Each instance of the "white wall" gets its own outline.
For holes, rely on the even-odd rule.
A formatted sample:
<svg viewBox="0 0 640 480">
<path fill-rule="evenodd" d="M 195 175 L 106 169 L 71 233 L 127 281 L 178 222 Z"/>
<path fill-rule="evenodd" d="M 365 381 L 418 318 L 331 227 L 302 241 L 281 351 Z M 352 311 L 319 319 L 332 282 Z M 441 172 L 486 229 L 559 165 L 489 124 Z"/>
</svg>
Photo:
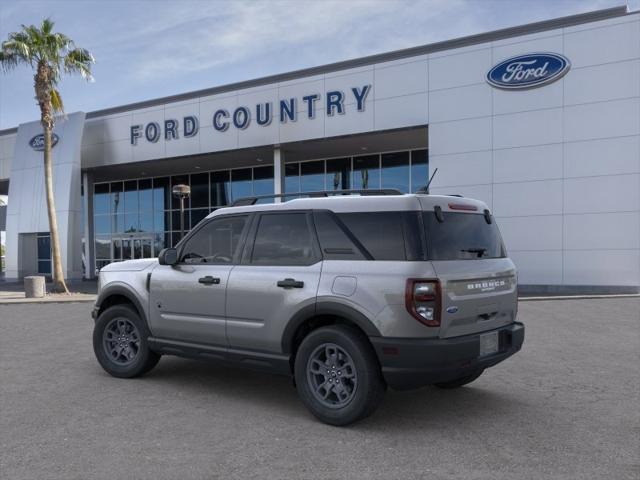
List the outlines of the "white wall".
<svg viewBox="0 0 640 480">
<path fill-rule="evenodd" d="M 640 14 L 615 19 L 545 32 L 431 55 L 429 61 L 430 168 L 440 168 L 432 187 L 432 193 L 457 193 L 482 199 L 490 205 L 497 218 L 510 254 L 519 268 L 519 279 L 522 284 L 640 286 Z M 532 52 L 552 52 L 564 54 L 573 64 L 567 75 L 554 83 L 533 90 L 507 91 L 491 88 L 483 78 L 492 66 L 509 57 Z"/>
<path fill-rule="evenodd" d="M 121 113 L 86 121 L 82 149 L 83 168 L 266 145 L 429 124 L 430 170 L 440 169 L 431 187 L 433 193 L 456 193 L 485 200 L 495 214 L 523 284 L 562 285 L 640 286 L 640 13 L 607 20 L 409 58 Z M 492 88 L 484 79 L 490 68 L 510 56 L 535 52 L 554 52 L 566 55 L 573 65 L 565 77 L 543 87 L 522 91 L 505 91 Z M 179 118 L 195 114 L 201 123 L 197 137 L 151 143 L 142 138 L 135 147 L 130 144 L 130 125 Z M 239 105 L 251 107 L 269 100 L 276 111 L 269 126 L 258 126 L 254 118 L 246 131 L 231 127 L 225 132 L 214 131 L 211 117 L 219 107 L 231 111 Z M 346 114 L 327 117 L 324 110 L 324 93 L 333 89 L 347 92 Z M 298 121 L 281 123 L 277 110 L 278 100 L 298 97 Z M 0 178 L 7 178 L 15 139 L 0 138 Z M 349 88 L 372 84 L 364 112 L 356 112 Z M 313 120 L 306 117 L 302 95 L 320 93 Z"/>
<path fill-rule="evenodd" d="M 21 255 L 20 234 L 29 234 L 49 231 L 44 180 L 43 153 L 32 149 L 28 142 L 36 135 L 42 133 L 41 122 L 37 121 L 19 125 L 15 146 L 15 161 L 12 165 L 9 187 L 9 199 L 7 211 L 6 252 L 6 277 L 12 280 L 33 272 L 24 271 L 20 261 Z M 80 174 L 81 170 L 80 153 L 85 113 L 73 113 L 56 123 L 54 131 L 60 138 L 52 150 L 53 162 L 54 198 L 58 223 L 63 269 L 66 278 L 75 279 L 82 277 L 80 217 L 81 208 L 80 197 Z"/>
<path fill-rule="evenodd" d="M 16 136 L 17 134 L 12 134 L 0 136 L 0 180 L 4 180 L 9 179 L 10 175 L 11 167 L 13 160 Z"/>
<path fill-rule="evenodd" d="M 428 124 L 427 87 L 427 55 L 408 59 L 356 68 L 220 94 L 87 120 L 82 150 L 83 168 L 251 147 L 421 125 Z M 153 121 L 163 125 L 165 119 L 182 119 L 186 114 L 199 117 L 199 133 L 196 137 L 166 140 L 162 138 L 156 143 L 151 143 L 142 138 L 133 146 L 130 141 L 130 127 L 135 124 L 146 124 Z M 239 130 L 232 126 L 225 132 L 216 131 L 212 124 L 213 114 L 222 107 L 231 113 L 238 105 L 251 108 L 252 119 L 248 129 Z M 326 115 L 325 92 L 340 89 L 345 95 L 345 114 Z M 279 99 L 297 98 L 298 121 L 280 122 Z M 272 121 L 268 126 L 259 126 L 255 120 L 255 104 L 271 101 L 273 110 Z M 360 88 L 365 85 L 372 86 L 366 98 L 364 111 L 357 111 L 355 100 L 351 92 L 352 87 Z M 316 93 L 320 95 L 320 100 L 315 101 L 314 119 L 307 118 L 307 104 L 302 101 L 302 96 Z"/>
</svg>

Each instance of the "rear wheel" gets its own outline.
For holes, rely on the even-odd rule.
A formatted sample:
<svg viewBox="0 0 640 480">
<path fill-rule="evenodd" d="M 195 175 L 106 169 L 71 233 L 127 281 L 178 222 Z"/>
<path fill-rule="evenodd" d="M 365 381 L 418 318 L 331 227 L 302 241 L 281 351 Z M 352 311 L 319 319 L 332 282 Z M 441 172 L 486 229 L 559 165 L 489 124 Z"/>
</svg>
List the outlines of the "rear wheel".
<svg viewBox="0 0 640 480">
<path fill-rule="evenodd" d="M 297 353 L 295 363 L 295 379 L 299 394 L 304 404 L 317 418 L 326 423 L 339 426 L 349 424 L 362 419 L 372 414 L 382 400 L 386 388 L 374 352 L 364 336 L 357 331 L 346 326 L 336 325 L 313 330 L 302 342 Z"/>
<path fill-rule="evenodd" d="M 460 377 L 456 379 L 446 382 L 435 383 L 434 385 L 439 388 L 446 389 L 453 389 L 461 387 L 474 381 L 481 376 L 484 371 L 485 370 L 481 370 L 474 373 Z"/>
<path fill-rule="evenodd" d="M 130 378 L 142 375 L 151 370 L 159 361 L 160 355 L 150 350 L 147 340 L 150 334 L 146 324 L 132 307 L 125 305 L 116 305 L 108 308 L 100 314 L 94 328 L 93 337 L 94 352 L 98 361 L 105 371 L 113 376 L 123 378 Z"/>
</svg>

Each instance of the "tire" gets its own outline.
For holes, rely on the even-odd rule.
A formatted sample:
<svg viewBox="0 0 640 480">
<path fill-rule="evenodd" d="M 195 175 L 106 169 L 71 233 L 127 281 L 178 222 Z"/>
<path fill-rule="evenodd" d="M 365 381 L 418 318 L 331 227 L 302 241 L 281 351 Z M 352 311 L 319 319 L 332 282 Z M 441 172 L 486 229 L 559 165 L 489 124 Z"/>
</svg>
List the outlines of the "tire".
<svg viewBox="0 0 640 480">
<path fill-rule="evenodd" d="M 444 389 L 455 389 L 461 387 L 474 381 L 481 376 L 484 371 L 485 370 L 481 370 L 472 374 L 466 375 L 450 381 L 446 382 L 435 383 L 434 385 L 439 388 Z"/>
<path fill-rule="evenodd" d="M 146 324 L 133 307 L 126 305 L 114 305 L 101 313 L 96 322 L 93 334 L 93 346 L 95 355 L 102 368 L 112 376 L 120 378 L 131 378 L 143 375 L 152 369 L 159 361 L 160 355 L 150 350 L 148 344 L 149 330 Z"/>
<path fill-rule="evenodd" d="M 347 326 L 337 325 L 317 329 L 308 334 L 303 340 L 296 354 L 294 370 L 296 385 L 301 400 L 314 416 L 323 422 L 331 425 L 342 426 L 350 424 L 365 418 L 372 414 L 383 399 L 386 388 L 376 356 L 366 337 L 356 330 Z"/>
</svg>

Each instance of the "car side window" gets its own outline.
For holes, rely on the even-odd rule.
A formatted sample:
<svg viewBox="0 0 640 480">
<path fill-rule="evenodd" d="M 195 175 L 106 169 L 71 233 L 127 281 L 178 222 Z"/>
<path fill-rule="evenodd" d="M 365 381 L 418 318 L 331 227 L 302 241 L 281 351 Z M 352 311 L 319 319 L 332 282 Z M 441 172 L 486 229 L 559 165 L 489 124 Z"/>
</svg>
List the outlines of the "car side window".
<svg viewBox="0 0 640 480">
<path fill-rule="evenodd" d="M 336 215 L 375 260 L 388 260 L 403 261 L 407 259 L 403 228 L 403 217 L 402 212 L 353 212 L 349 213 L 340 213 Z"/>
<path fill-rule="evenodd" d="M 336 217 L 332 212 L 324 211 L 314 211 L 314 221 L 323 256 L 324 260 L 364 260 L 368 258 L 362 253 L 363 245 L 357 245 L 357 239 L 348 237 L 350 233 L 346 227 L 342 227 Z"/>
<path fill-rule="evenodd" d="M 242 216 L 236 216 L 224 217 L 212 220 L 202 227 L 190 238 L 186 242 L 181 252 L 181 262 L 189 264 L 231 264 L 240 242 L 240 238 L 247 221 L 248 216 L 244 215 Z"/>
<path fill-rule="evenodd" d="M 257 265 L 310 265 L 316 261 L 315 240 L 310 229 L 307 213 L 290 213 L 265 214 L 260 217 L 256 232 L 250 263 Z"/>
</svg>

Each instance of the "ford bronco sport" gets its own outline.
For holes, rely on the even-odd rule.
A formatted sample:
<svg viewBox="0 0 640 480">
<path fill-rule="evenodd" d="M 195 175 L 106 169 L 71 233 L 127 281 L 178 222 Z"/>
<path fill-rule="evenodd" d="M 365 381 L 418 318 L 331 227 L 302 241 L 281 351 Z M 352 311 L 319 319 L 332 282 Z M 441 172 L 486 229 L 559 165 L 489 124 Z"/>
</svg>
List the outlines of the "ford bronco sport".
<svg viewBox="0 0 640 480">
<path fill-rule="evenodd" d="M 98 362 L 110 375 L 126 378 L 143 375 L 156 365 L 163 354 L 221 361 L 293 376 L 301 400 L 316 417 L 329 424 L 346 425 L 370 415 L 380 403 L 387 387 L 406 389 L 429 385 L 451 389 L 473 382 L 486 370 L 519 351 L 524 339 L 524 326 L 516 321 L 517 307 L 516 271 L 503 246 L 499 230 L 487 206 L 480 201 L 454 196 L 441 196 L 380 190 L 354 195 L 331 195 L 321 192 L 279 203 L 259 204 L 259 197 L 238 200 L 231 206 L 214 211 L 173 248 L 163 249 L 158 258 L 109 264 L 99 273 L 99 291 L 93 314 L 95 321 L 93 345 Z"/>
</svg>

